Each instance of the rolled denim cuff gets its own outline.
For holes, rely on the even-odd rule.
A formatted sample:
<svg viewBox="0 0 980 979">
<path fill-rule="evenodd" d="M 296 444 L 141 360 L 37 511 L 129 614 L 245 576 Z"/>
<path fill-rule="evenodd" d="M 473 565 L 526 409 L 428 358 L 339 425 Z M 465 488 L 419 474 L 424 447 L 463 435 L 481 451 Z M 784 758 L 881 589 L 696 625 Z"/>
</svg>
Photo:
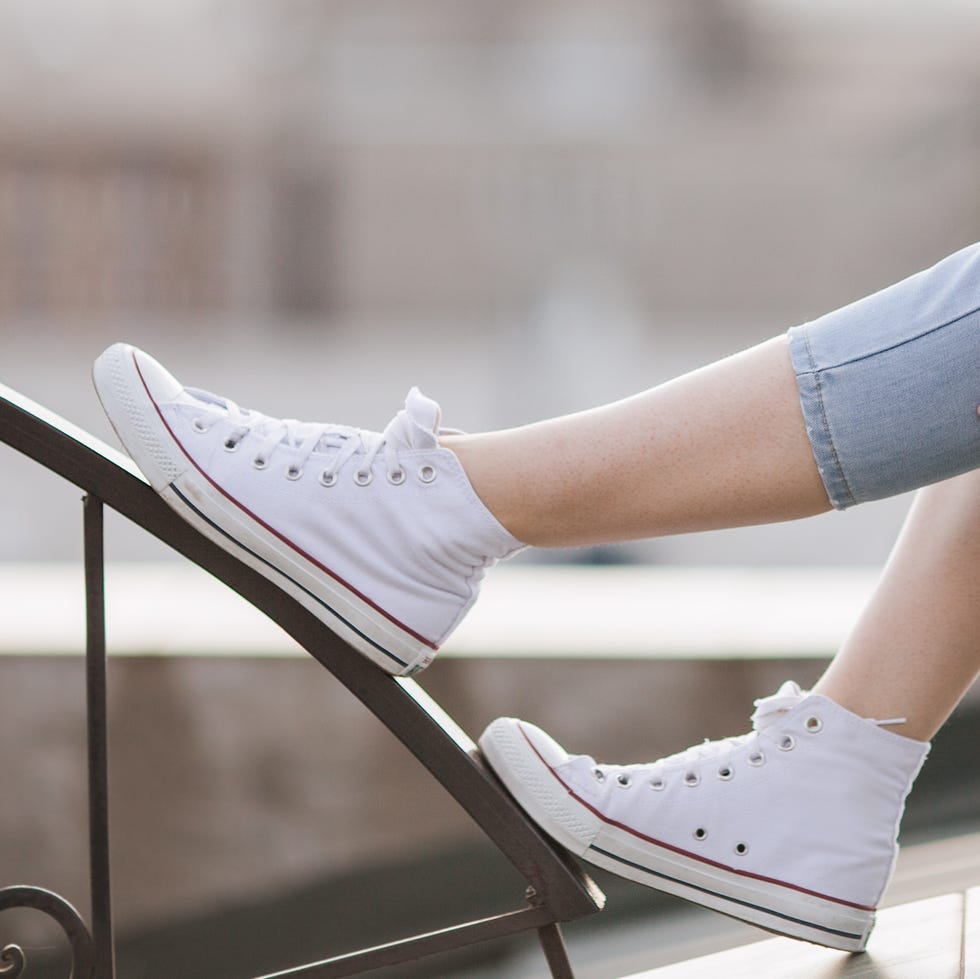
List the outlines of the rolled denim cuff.
<svg viewBox="0 0 980 979">
<path fill-rule="evenodd" d="M 891 496 L 977 468 L 980 460 L 980 246 L 974 245 L 891 287 L 788 332 L 790 351 L 809 439 L 831 505 L 838 509 Z"/>
</svg>

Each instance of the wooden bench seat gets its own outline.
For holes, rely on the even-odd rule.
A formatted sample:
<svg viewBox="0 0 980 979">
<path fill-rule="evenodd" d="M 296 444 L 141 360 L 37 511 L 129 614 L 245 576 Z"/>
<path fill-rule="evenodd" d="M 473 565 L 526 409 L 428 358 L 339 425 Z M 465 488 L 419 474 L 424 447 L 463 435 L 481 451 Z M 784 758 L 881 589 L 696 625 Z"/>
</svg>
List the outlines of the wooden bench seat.
<svg viewBox="0 0 980 979">
<path fill-rule="evenodd" d="M 627 979 L 978 979 L 980 975 L 980 887 L 889 908 L 879 913 L 878 922 L 865 953 L 853 955 L 783 938 L 775 938 L 633 975 Z"/>
</svg>

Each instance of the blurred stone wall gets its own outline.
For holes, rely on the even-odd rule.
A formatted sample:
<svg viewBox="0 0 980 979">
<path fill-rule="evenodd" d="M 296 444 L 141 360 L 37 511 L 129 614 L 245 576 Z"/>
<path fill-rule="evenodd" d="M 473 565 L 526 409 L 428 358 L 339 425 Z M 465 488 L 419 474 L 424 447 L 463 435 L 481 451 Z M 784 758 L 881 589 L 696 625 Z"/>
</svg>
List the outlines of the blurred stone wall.
<svg viewBox="0 0 980 979">
<path fill-rule="evenodd" d="M 271 896 L 352 871 L 448 850 L 481 835 L 469 818 L 377 720 L 312 659 L 118 658 L 110 660 L 110 807 L 115 913 L 121 932 L 239 904 L 245 895 Z M 719 664 L 446 660 L 424 676 L 422 683 L 474 739 L 496 715 L 521 716 L 541 724 L 574 750 L 593 752 L 608 761 L 650 760 L 703 739 L 748 731 L 753 698 L 771 692 L 790 674 L 807 683 L 817 675 L 818 664 L 804 661 Z M 0 884 L 29 883 L 55 890 L 84 910 L 87 906 L 87 806 L 83 662 L 77 658 L 0 658 L 0 773 L 5 802 L 0 808 Z M 687 705 L 716 704 L 709 716 Z"/>
</svg>

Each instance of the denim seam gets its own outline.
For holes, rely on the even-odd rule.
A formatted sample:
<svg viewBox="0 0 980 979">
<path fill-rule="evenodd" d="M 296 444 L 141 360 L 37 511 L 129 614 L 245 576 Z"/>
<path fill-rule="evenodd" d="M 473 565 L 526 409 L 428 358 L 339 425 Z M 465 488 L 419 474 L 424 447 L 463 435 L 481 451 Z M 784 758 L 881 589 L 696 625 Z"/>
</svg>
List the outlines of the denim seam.
<svg viewBox="0 0 980 979">
<path fill-rule="evenodd" d="M 915 342 L 936 332 L 980 312 L 980 305 L 913 336 L 886 347 L 879 348 L 868 353 L 818 368 L 814 357 L 813 357 L 805 327 L 803 331 L 812 370 L 810 372 L 817 376 L 820 371 L 852 365 L 886 352 L 898 349 L 908 344 Z M 819 377 L 817 381 L 819 388 Z"/>
<path fill-rule="evenodd" d="M 850 505 L 854 505 L 856 500 L 843 470 L 841 463 L 830 429 L 825 403 L 823 398 L 821 381 L 820 376 L 821 370 L 817 368 L 815 358 L 810 343 L 808 331 L 804 325 L 802 331 L 808 358 L 812 368 L 811 372 L 816 386 L 816 392 L 825 438 L 830 450 L 838 476 L 847 494 Z"/>
</svg>

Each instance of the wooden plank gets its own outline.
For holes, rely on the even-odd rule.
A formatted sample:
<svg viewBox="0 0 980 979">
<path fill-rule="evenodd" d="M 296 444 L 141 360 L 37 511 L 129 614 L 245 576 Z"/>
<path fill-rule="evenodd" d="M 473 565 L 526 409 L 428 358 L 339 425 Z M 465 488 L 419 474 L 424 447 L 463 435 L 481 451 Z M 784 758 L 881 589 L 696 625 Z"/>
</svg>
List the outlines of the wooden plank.
<svg viewBox="0 0 980 979">
<path fill-rule="evenodd" d="M 777 938 L 635 975 L 628 979 L 704 979 L 715 975 L 729 979 L 900 979 L 960 979 L 964 898 L 963 894 L 950 894 L 892 908 L 880 913 L 866 953 L 853 955 L 785 938 Z M 980 926 L 975 906 L 973 924 Z M 980 905 L 980 894 L 973 903 Z"/>
<path fill-rule="evenodd" d="M 962 973 L 963 979 L 980 979 L 980 887 L 975 887 L 966 892 L 963 922 L 963 964 Z"/>
</svg>

